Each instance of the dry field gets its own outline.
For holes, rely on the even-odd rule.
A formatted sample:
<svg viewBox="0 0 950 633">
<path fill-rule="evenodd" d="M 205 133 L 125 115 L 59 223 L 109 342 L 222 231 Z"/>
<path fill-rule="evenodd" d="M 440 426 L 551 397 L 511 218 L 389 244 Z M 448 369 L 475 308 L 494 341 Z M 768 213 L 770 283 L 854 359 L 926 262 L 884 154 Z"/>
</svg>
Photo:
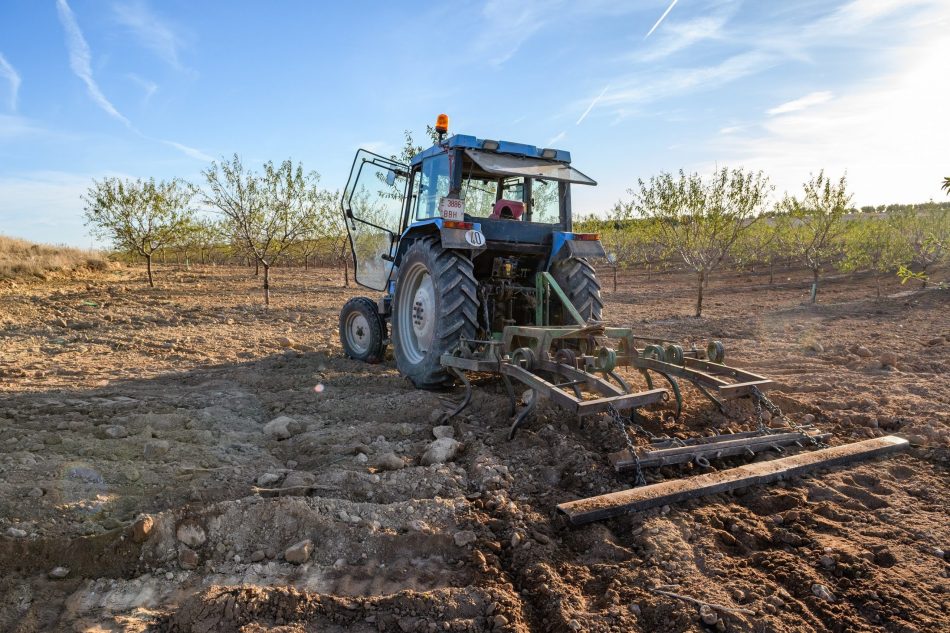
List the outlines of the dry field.
<svg viewBox="0 0 950 633">
<path fill-rule="evenodd" d="M 88 277 L 0 286 L 0 631 L 558 631 L 950 631 L 950 520 L 948 460 L 950 441 L 950 291 L 893 285 L 876 301 L 871 279 L 834 278 L 822 289 L 819 306 L 806 305 L 807 273 L 781 274 L 772 288 L 762 276 L 718 276 L 707 293 L 707 319 L 691 319 L 691 276 L 623 276 L 618 292 L 606 292 L 606 319 L 651 334 L 703 345 L 710 335 L 725 341 L 728 361 L 777 379 L 774 400 L 796 420 L 810 415 L 840 443 L 893 432 L 911 438 L 912 450 L 897 457 L 574 529 L 564 527 L 553 516 L 556 503 L 632 485 L 614 475 L 604 456 L 623 445 L 618 432 L 603 419 L 583 425 L 548 405 L 509 443 L 505 389 L 491 378 L 478 379 L 473 406 L 449 428 L 462 450 L 446 463 L 423 464 L 438 416 L 460 394 L 419 392 L 399 378 L 391 361 L 374 367 L 343 359 L 336 334 L 338 309 L 358 290 L 340 288 L 338 271 L 274 270 L 273 306 L 264 312 L 256 280 L 244 269 L 158 269 L 156 289 L 145 288 L 141 269 L 112 269 Z M 749 405 L 734 405 L 727 420 L 689 392 L 684 429 L 753 428 Z M 696 605 L 653 592 L 659 586 L 720 606 L 704 624 Z M 645 412 L 652 432 L 676 430 L 663 409 Z M 651 478 L 689 476 L 690 468 L 669 468 Z"/>
</svg>

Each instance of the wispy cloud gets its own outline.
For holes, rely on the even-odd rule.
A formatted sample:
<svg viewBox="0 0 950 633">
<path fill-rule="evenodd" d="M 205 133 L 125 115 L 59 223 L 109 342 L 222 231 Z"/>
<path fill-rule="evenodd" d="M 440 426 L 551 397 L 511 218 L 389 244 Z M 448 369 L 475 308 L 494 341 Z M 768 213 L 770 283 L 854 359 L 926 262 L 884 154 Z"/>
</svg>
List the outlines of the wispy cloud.
<svg viewBox="0 0 950 633">
<path fill-rule="evenodd" d="M 575 125 L 579 125 L 583 122 L 593 109 L 595 106 L 602 98 L 609 88 L 609 84 L 607 84 L 602 90 L 591 102 L 582 114 L 577 120 Z"/>
<path fill-rule="evenodd" d="M 154 82 L 143 78 L 134 73 L 129 73 L 126 75 L 128 79 L 142 88 L 144 93 L 143 101 L 147 103 L 158 89 L 158 85 Z"/>
<path fill-rule="evenodd" d="M 164 144 L 174 148 L 191 157 L 200 160 L 208 162 L 214 161 L 213 157 L 197 149 L 174 141 L 164 140 L 159 140 Z"/>
<path fill-rule="evenodd" d="M 46 130 L 29 119 L 20 116 L 0 114 L 0 141 L 12 139 L 27 136 L 46 134 Z"/>
<path fill-rule="evenodd" d="M 549 23 L 552 17 L 558 15 L 560 1 L 527 0 L 514 4 L 507 0 L 490 0 L 482 7 L 482 18 L 484 23 L 481 29 L 481 35 L 475 41 L 475 53 L 486 58 L 493 65 L 503 64 L 515 54 L 524 42 Z"/>
<path fill-rule="evenodd" d="M 795 112 L 817 105 L 824 103 L 832 99 L 833 95 L 828 91 L 819 91 L 810 93 L 798 99 L 786 102 L 767 110 L 767 114 L 771 116 Z"/>
<path fill-rule="evenodd" d="M 19 87 L 21 83 L 21 79 L 15 68 L 6 60 L 2 53 L 0 53 L 0 77 L 6 78 L 9 84 L 10 90 L 10 111 L 16 111 L 18 94 Z"/>
<path fill-rule="evenodd" d="M 657 29 L 674 7 L 677 4 L 678 0 L 672 0 L 671 4 L 668 7 L 648 32 L 643 39 L 649 38 L 652 33 Z"/>
<path fill-rule="evenodd" d="M 562 131 L 556 135 L 549 140 L 546 144 L 547 147 L 551 147 L 555 144 L 562 140 L 566 135 L 566 131 Z"/>
<path fill-rule="evenodd" d="M 945 5 L 929 19 L 930 24 L 918 24 L 919 28 L 908 30 L 905 25 L 893 25 L 902 32 L 913 33 L 913 44 L 901 41 L 887 53 L 889 67 L 871 81 L 838 90 L 833 99 L 817 99 L 807 108 L 788 110 L 781 116 L 766 116 L 746 133 L 717 138 L 713 141 L 717 157 L 731 164 L 745 163 L 772 174 L 779 191 L 796 191 L 811 171 L 823 168 L 833 174 L 848 173 L 850 188 L 856 193 L 855 203 L 860 205 L 905 199 L 909 190 L 922 197 L 940 195 L 939 186 L 942 170 L 950 170 L 944 146 L 933 140 L 950 138 L 950 119 L 945 116 L 947 89 L 941 80 L 950 54 L 950 37 L 944 28 L 950 15 L 950 7 Z"/>
<path fill-rule="evenodd" d="M 665 58 L 705 40 L 723 40 L 723 30 L 728 18 L 727 14 L 716 16 L 705 16 L 682 22 L 671 22 L 665 27 L 663 37 L 658 40 L 653 37 L 651 47 L 645 51 L 633 53 L 627 58 L 636 62 L 651 62 Z"/>
<path fill-rule="evenodd" d="M 114 13 L 117 20 L 120 24 L 130 29 L 141 44 L 152 51 L 162 59 L 175 68 L 182 69 L 179 52 L 183 44 L 183 40 L 167 22 L 154 13 L 144 0 L 134 0 L 130 2 L 117 3 L 114 7 Z"/>
<path fill-rule="evenodd" d="M 94 78 L 91 67 L 91 51 L 66 0 L 57 0 L 57 8 L 61 22 L 66 32 L 71 67 L 73 71 L 86 85 L 88 93 L 95 103 L 108 114 L 125 125 L 129 130 L 147 140 L 156 141 L 176 149 L 189 157 L 205 161 L 211 161 L 212 157 L 198 149 L 173 141 L 149 137 L 140 131 L 123 115 L 118 111 L 102 92 Z"/>
<path fill-rule="evenodd" d="M 95 103 L 108 114 L 129 128 L 134 129 L 130 121 L 118 111 L 102 92 L 94 78 L 91 66 L 91 52 L 72 11 L 66 0 L 57 0 L 57 8 L 60 21 L 66 33 L 66 42 L 69 53 L 71 70 L 86 84 L 88 93 Z"/>
</svg>

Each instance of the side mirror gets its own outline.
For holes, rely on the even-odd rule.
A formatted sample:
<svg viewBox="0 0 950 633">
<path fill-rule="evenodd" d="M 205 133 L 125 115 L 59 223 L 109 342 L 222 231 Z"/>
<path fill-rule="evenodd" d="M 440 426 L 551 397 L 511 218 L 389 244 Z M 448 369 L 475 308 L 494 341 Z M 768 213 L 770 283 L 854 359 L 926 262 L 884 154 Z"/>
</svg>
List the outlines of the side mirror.
<svg viewBox="0 0 950 633">
<path fill-rule="evenodd" d="M 397 177 L 396 173 L 392 170 L 387 170 L 385 178 L 386 184 L 389 186 L 393 186 Z"/>
</svg>

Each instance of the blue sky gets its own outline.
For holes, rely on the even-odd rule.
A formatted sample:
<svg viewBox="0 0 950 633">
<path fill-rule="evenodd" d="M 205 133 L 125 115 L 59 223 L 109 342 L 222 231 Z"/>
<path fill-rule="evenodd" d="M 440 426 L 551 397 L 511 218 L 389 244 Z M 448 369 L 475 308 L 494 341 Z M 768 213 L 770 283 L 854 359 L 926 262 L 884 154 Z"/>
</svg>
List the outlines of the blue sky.
<svg viewBox="0 0 950 633">
<path fill-rule="evenodd" d="M 421 133 L 440 111 L 450 114 L 452 131 L 572 150 L 575 165 L 600 183 L 597 188 L 577 188 L 574 213 L 604 212 L 636 182 L 662 170 L 710 170 L 718 164 L 766 170 L 780 192 L 796 190 L 809 173 L 823 167 L 837 175 L 847 169 L 856 204 L 944 199 L 938 184 L 950 171 L 950 80 L 950 3 L 946 0 L 765 1 L 713 0 L 419 2 L 198 2 L 179 0 L 5 0 L 0 6 L 0 233 L 86 246 L 93 243 L 82 223 L 81 195 L 93 179 L 109 175 L 199 180 L 210 159 L 238 152 L 249 164 L 291 158 L 320 173 L 323 187 L 342 188 L 354 151 L 362 146 L 388 155 L 399 148 L 405 128 Z"/>
</svg>

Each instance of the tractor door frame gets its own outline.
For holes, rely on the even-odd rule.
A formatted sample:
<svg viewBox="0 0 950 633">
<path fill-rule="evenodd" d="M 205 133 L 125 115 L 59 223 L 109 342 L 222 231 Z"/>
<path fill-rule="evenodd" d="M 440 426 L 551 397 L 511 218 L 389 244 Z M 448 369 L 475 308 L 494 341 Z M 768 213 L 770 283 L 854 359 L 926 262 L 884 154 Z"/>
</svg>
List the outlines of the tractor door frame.
<svg viewBox="0 0 950 633">
<path fill-rule="evenodd" d="M 341 205 L 354 264 L 354 276 L 357 284 L 378 291 L 386 291 L 394 266 L 394 256 L 406 224 L 406 207 L 411 178 L 411 166 L 361 148 L 355 156 L 347 183 L 341 198 Z M 394 174 L 393 182 L 385 181 L 387 185 L 394 187 L 392 201 L 400 196 L 398 220 L 390 215 L 396 222 L 386 226 L 353 212 L 353 200 L 364 168 L 367 164 Z M 381 252 L 376 256 L 385 263 L 377 274 L 368 277 L 365 272 L 361 281 L 360 274 L 361 267 L 358 252 L 360 247 L 353 235 L 359 231 L 358 225 L 364 225 L 370 229 L 370 238 L 372 231 L 380 232 L 376 237 L 377 242 L 383 233 L 388 235 L 389 241 L 387 252 Z M 386 198 L 379 184 L 380 189 L 375 199 Z M 402 179 L 401 192 L 395 183 L 398 178 Z M 363 257 L 363 270 L 367 269 L 367 258 Z"/>
</svg>

